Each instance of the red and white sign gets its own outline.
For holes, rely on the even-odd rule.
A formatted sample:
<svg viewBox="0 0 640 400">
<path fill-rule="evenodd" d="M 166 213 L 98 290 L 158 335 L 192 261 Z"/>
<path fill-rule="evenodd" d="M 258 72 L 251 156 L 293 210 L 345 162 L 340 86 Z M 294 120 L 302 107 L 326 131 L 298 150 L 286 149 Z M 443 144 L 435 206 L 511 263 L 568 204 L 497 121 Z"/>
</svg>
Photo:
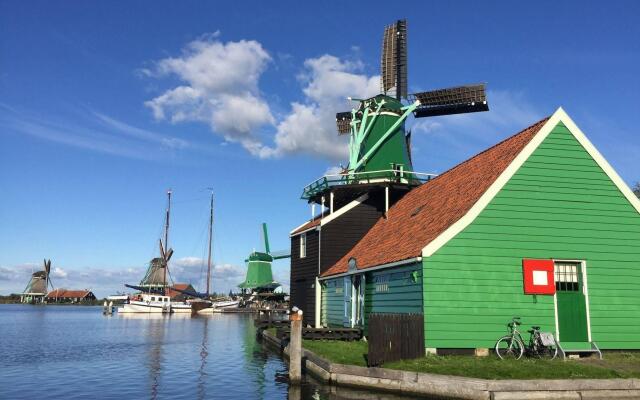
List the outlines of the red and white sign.
<svg viewBox="0 0 640 400">
<path fill-rule="evenodd" d="M 540 294 L 551 295 L 555 294 L 554 268 L 554 264 L 553 260 L 523 259 L 523 267 L 524 289 L 524 294 Z"/>
</svg>

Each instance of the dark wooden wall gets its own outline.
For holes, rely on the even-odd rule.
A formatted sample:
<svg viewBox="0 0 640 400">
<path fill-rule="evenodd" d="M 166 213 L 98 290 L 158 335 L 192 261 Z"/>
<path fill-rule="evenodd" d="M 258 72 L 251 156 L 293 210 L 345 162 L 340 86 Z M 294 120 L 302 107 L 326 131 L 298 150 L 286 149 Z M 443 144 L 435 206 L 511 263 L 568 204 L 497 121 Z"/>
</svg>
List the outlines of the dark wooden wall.
<svg viewBox="0 0 640 400">
<path fill-rule="evenodd" d="M 296 306 L 303 310 L 303 324 L 315 325 L 315 278 L 338 261 L 342 257 L 358 242 L 383 214 L 384 210 L 384 190 L 378 190 L 369 192 L 369 197 L 366 201 L 326 224 L 322 226 L 320 231 L 307 231 L 307 253 L 305 258 L 300 259 L 300 234 L 291 238 L 290 306 Z M 390 205 L 398 201 L 406 192 L 391 190 L 390 197 Z"/>
<path fill-rule="evenodd" d="M 363 203 L 350 210 L 346 213 L 339 217 L 322 226 L 320 233 L 321 239 L 320 248 L 321 246 L 320 269 L 322 273 L 332 266 L 350 250 L 354 247 L 382 215 L 384 210 L 384 198 L 381 205 L 378 196 L 368 199 Z"/>
<path fill-rule="evenodd" d="M 303 323 L 314 326 L 315 322 L 315 279 L 318 275 L 319 249 L 319 238 L 318 231 L 309 231 L 306 235 L 307 239 L 306 258 L 300 258 L 300 234 L 291 238 L 291 265 L 290 288 L 290 307 L 296 306 L 303 311 Z"/>
</svg>

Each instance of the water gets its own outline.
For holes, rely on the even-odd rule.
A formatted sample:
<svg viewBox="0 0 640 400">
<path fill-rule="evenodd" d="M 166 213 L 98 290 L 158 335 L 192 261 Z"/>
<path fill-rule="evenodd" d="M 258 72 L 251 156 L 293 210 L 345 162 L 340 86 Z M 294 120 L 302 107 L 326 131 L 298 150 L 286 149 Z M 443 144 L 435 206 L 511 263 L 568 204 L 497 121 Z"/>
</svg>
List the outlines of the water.
<svg viewBox="0 0 640 400">
<path fill-rule="evenodd" d="M 397 396 L 337 388 L 319 384 L 309 379 L 299 388 L 290 388 L 287 379 L 287 366 L 276 352 L 257 343 L 251 315 L 230 314 L 196 317 L 173 315 L 169 317 L 148 315 L 136 316 L 115 315 L 107 318 L 101 314 L 101 307 L 0 305 L 0 399 L 46 398 L 83 399 L 290 399 L 337 399 L 356 398 L 379 399 L 402 399 Z"/>
</svg>

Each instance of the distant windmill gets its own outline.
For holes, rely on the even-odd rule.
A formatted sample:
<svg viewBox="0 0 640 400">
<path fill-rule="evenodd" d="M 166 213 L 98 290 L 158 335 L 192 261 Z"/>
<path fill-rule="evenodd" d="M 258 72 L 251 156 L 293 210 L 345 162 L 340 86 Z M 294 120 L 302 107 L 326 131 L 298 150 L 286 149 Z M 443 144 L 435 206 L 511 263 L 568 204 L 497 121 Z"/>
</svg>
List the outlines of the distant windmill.
<svg viewBox="0 0 640 400">
<path fill-rule="evenodd" d="M 43 264 L 43 270 L 33 272 L 29 282 L 22 293 L 21 300 L 24 303 L 35 303 L 44 302 L 46 296 L 48 292 L 49 286 L 53 289 L 50 279 L 51 260 L 44 259 Z"/>
<path fill-rule="evenodd" d="M 272 261 L 279 259 L 290 258 L 290 251 L 285 251 L 271 252 L 269 243 L 267 223 L 262 223 L 262 233 L 264 244 L 264 252 L 254 251 L 251 253 L 246 261 L 247 265 L 247 272 L 245 281 L 238 286 L 243 289 L 247 289 L 259 291 L 272 291 L 281 285 L 278 282 L 274 281 L 272 271 Z"/>
<path fill-rule="evenodd" d="M 125 284 L 125 286 L 131 288 L 145 292 L 160 294 L 164 294 L 167 286 L 167 266 L 173 254 L 173 249 L 165 250 L 162 239 L 160 239 L 159 242 L 160 257 L 156 257 L 152 259 L 144 276 L 138 285 L 131 285 Z"/>
</svg>

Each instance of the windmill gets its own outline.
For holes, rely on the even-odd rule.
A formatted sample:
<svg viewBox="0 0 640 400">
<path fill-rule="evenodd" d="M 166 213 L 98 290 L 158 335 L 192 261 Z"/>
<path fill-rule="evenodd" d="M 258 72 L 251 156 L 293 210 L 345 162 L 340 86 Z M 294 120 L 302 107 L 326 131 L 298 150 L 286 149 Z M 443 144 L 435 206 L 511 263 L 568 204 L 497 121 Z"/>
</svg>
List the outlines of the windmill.
<svg viewBox="0 0 640 400">
<path fill-rule="evenodd" d="M 145 275 L 138 285 L 133 285 L 125 284 L 126 287 L 145 292 L 159 294 L 165 294 L 167 286 L 167 276 L 169 261 L 173 254 L 173 248 L 166 248 L 168 243 L 172 190 L 167 191 L 168 200 L 165 218 L 164 241 L 159 238 L 159 243 L 160 257 L 153 258 L 150 263 Z"/>
<path fill-rule="evenodd" d="M 162 239 L 160 239 L 159 242 L 160 257 L 156 257 L 151 260 L 148 268 L 144 276 L 138 285 L 133 285 L 125 284 L 125 286 L 133 289 L 151 293 L 164 294 L 167 286 L 167 266 L 173 254 L 173 249 L 165 250 Z"/>
<path fill-rule="evenodd" d="M 405 131 L 405 123 L 410 114 L 417 118 L 485 111 L 489 110 L 483 83 L 408 94 L 407 83 L 407 20 L 399 20 L 385 28 L 383 37 L 381 61 L 381 93 L 368 99 L 348 98 L 358 104 L 350 111 L 336 113 L 338 135 L 349 135 L 349 156 L 348 165 L 339 176 L 325 176 L 304 188 L 302 198 L 314 203 L 323 204 L 328 190 L 334 192 L 333 187 L 385 182 L 404 185 L 410 188 L 430 179 L 431 175 L 414 173 L 410 151 L 410 134 Z M 346 201 L 363 191 L 352 190 Z"/>
<path fill-rule="evenodd" d="M 253 251 L 245 261 L 247 264 L 247 272 L 245 281 L 238 286 L 239 288 L 253 290 L 260 292 L 272 291 L 281 285 L 278 282 L 274 281 L 271 267 L 274 260 L 290 258 L 290 251 L 285 251 L 271 252 L 269 243 L 267 223 L 262 223 L 262 233 L 264 244 L 264 252 Z"/>
<path fill-rule="evenodd" d="M 25 303 L 29 303 L 44 302 L 46 296 L 48 292 L 49 286 L 53 289 L 50 279 L 51 260 L 44 259 L 43 264 L 43 270 L 37 271 L 33 273 L 28 284 L 27 285 L 24 290 L 21 297 L 21 301 Z"/>
</svg>

